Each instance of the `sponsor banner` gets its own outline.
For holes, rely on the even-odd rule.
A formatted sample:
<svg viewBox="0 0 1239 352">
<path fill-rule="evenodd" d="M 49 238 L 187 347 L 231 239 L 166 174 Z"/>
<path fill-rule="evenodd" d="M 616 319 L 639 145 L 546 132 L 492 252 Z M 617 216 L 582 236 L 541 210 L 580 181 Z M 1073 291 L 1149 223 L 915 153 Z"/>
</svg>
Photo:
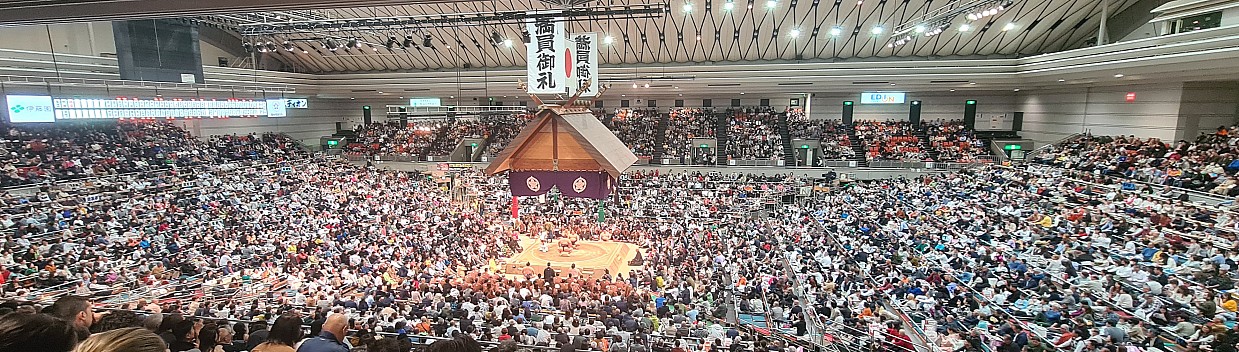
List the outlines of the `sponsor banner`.
<svg viewBox="0 0 1239 352">
<path fill-rule="evenodd" d="M 582 97 L 593 97 L 597 96 L 599 91 L 598 72 L 598 33 L 594 32 L 578 33 L 571 35 L 572 40 L 574 44 L 572 48 L 573 62 L 575 66 L 572 76 L 577 79 L 569 81 L 578 83 L 572 89 L 571 93 L 575 93 L 582 90 L 588 83 L 588 87 L 581 94 Z"/>
<path fill-rule="evenodd" d="M 567 41 L 564 32 L 564 17 L 553 15 L 562 14 L 562 11 L 536 11 L 528 13 L 532 16 L 526 22 L 527 30 L 530 35 L 530 43 L 526 44 L 527 60 L 527 92 L 531 94 L 551 94 L 566 93 L 568 89 L 568 77 L 573 69 L 566 45 Z"/>
</svg>

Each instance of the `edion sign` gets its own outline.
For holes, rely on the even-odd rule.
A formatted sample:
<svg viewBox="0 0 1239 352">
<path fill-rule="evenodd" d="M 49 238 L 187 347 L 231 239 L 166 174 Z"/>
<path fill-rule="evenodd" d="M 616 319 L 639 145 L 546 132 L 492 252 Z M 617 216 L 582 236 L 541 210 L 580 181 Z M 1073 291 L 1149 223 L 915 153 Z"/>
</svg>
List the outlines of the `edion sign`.
<svg viewBox="0 0 1239 352">
<path fill-rule="evenodd" d="M 866 92 L 861 94 L 861 104 L 903 104 L 905 101 L 905 93 L 889 92 Z"/>
</svg>

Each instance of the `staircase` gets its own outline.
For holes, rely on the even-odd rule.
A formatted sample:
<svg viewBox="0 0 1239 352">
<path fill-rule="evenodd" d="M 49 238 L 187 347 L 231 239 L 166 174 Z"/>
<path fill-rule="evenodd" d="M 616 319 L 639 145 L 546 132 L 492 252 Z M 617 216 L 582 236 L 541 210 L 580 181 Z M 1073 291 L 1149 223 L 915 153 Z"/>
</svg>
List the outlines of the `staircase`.
<svg viewBox="0 0 1239 352">
<path fill-rule="evenodd" d="M 716 165 L 728 165 L 727 150 L 730 143 L 730 139 L 728 135 L 728 130 L 732 113 L 728 112 L 714 114 L 716 117 L 716 132 L 715 136 L 716 140 L 716 145 L 715 149 L 716 155 Z"/>
<path fill-rule="evenodd" d="M 933 148 L 928 136 L 928 134 L 924 124 L 922 124 L 913 128 L 914 134 L 917 137 L 922 150 L 925 151 L 929 158 L 934 161 L 939 161 L 939 153 Z"/>
<path fill-rule="evenodd" d="M 777 124 L 778 132 L 781 138 L 785 161 L 784 165 L 788 167 L 792 167 L 797 165 L 797 159 L 794 148 L 791 142 L 791 138 L 787 119 L 788 115 L 787 113 L 782 113 L 777 115 L 778 120 Z M 813 163 L 813 160 L 806 160 L 806 164 L 810 167 Z"/>
<path fill-rule="evenodd" d="M 867 152 L 864 141 L 861 140 L 856 133 L 854 125 L 849 125 L 844 127 L 847 131 L 848 136 L 851 143 L 851 147 L 854 152 L 854 156 L 849 161 L 855 161 L 858 167 L 868 167 L 869 165 L 866 158 Z"/>
<path fill-rule="evenodd" d="M 650 133 L 656 133 L 655 138 L 655 144 L 653 154 L 652 156 L 653 162 L 660 162 L 663 158 L 665 149 L 664 148 L 667 138 L 666 133 L 669 126 L 669 114 L 659 114 L 656 129 Z"/>
</svg>

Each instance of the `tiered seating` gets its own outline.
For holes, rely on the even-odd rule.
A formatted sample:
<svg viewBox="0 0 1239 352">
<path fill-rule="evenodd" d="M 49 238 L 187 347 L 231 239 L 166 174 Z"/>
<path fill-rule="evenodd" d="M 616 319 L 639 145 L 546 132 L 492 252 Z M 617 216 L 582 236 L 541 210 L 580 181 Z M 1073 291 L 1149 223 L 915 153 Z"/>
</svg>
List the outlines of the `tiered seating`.
<svg viewBox="0 0 1239 352">
<path fill-rule="evenodd" d="M 482 118 L 489 128 L 486 155 L 490 157 L 495 157 L 504 149 L 509 142 L 517 136 L 532 119 L 532 115 L 528 114 L 517 114 L 513 115 L 501 115 L 487 116 Z"/>
<path fill-rule="evenodd" d="M 988 151 L 971 129 L 967 129 L 962 121 L 949 121 L 943 122 L 922 123 L 920 127 L 924 129 L 931 149 L 936 157 L 936 161 L 945 162 L 969 162 L 976 161 L 979 156 L 988 155 Z"/>
<path fill-rule="evenodd" d="M 484 121 L 476 119 L 466 120 L 460 120 L 445 123 L 441 126 L 441 130 L 430 146 L 426 154 L 427 155 L 441 156 L 450 154 L 460 143 L 462 139 L 466 137 L 483 139 L 487 137 L 487 133 L 491 130 Z"/>
<path fill-rule="evenodd" d="M 847 160 L 856 155 L 852 147 L 852 142 L 847 132 L 848 126 L 842 124 L 838 121 L 832 120 L 821 120 L 793 119 L 789 117 L 789 132 L 792 139 L 800 139 L 819 140 L 821 147 L 817 156 L 818 166 L 822 165 L 821 162 L 832 160 Z"/>
<path fill-rule="evenodd" d="M 1193 142 L 1180 141 L 1172 144 L 1155 138 L 1144 139 L 1131 136 L 1095 136 L 1089 135 L 1051 147 L 1043 153 L 1035 156 L 1035 162 L 1062 167 L 1120 177 L 1132 178 L 1154 183 L 1203 191 L 1228 196 L 1239 195 L 1233 162 L 1239 159 L 1239 134 L 1236 127 L 1221 128 L 1215 133 L 1202 135 Z"/>
<path fill-rule="evenodd" d="M 725 152 L 729 158 L 741 160 L 774 160 L 781 159 L 784 153 L 780 138 L 776 129 L 777 123 L 777 117 L 771 108 L 767 108 L 728 111 L 733 115 L 729 121 L 727 141 L 720 141 L 720 143 L 726 143 Z"/>
<path fill-rule="evenodd" d="M 627 145 L 634 154 L 640 157 L 651 157 L 655 151 L 658 131 L 656 127 L 658 123 L 659 116 L 655 110 L 649 109 L 618 109 L 610 121 L 610 130 L 622 141 Z"/>
<path fill-rule="evenodd" d="M 695 144 L 693 146 L 693 138 L 714 138 L 717 128 L 717 120 L 710 110 L 699 108 L 676 108 L 671 110 L 668 119 L 668 127 L 665 133 L 665 144 L 663 153 L 664 157 L 692 159 L 708 158 L 710 160 L 702 160 L 704 164 L 714 164 L 713 154 L 695 155 L 700 152 Z"/>
<path fill-rule="evenodd" d="M 434 143 L 440 129 L 444 126 L 445 122 L 411 122 L 404 126 L 398 121 L 388 121 L 383 123 L 376 123 L 364 126 L 357 131 L 358 140 L 349 144 L 346 149 L 352 153 L 358 153 L 368 155 L 391 155 L 415 157 L 425 156 L 425 151 Z"/>
<path fill-rule="evenodd" d="M 214 146 L 218 154 L 227 159 L 236 160 L 263 159 L 282 160 L 292 158 L 303 158 L 308 156 L 307 152 L 298 146 L 296 142 L 284 134 L 270 133 L 252 134 L 239 136 L 235 135 L 211 136 L 208 143 Z"/>
<path fill-rule="evenodd" d="M 871 161 L 925 161 L 928 155 L 922 150 L 919 138 L 914 135 L 916 127 L 905 121 L 889 121 L 885 122 L 873 121 L 858 121 L 854 127 L 856 133 L 863 143 L 867 152 L 867 159 Z"/>
</svg>

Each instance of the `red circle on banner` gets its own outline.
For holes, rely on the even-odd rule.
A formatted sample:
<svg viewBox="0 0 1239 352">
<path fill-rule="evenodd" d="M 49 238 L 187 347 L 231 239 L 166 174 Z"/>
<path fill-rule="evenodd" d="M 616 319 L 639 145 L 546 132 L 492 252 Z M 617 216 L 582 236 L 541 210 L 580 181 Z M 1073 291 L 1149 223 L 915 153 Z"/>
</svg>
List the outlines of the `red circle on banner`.
<svg viewBox="0 0 1239 352">
<path fill-rule="evenodd" d="M 571 49 L 565 47 L 565 71 L 566 77 L 570 78 L 572 77 L 573 67 L 572 56 Z"/>
</svg>

